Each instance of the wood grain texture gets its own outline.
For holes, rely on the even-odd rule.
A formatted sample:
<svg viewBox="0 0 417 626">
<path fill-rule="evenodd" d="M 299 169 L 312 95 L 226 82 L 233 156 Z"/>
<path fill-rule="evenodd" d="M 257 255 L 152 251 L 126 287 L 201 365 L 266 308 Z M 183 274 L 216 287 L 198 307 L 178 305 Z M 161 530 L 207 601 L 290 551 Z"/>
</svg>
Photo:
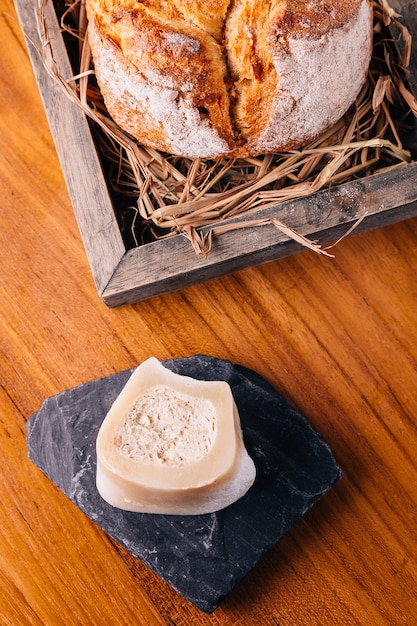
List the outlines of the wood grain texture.
<svg viewBox="0 0 417 626">
<path fill-rule="evenodd" d="M 417 547 L 415 536 L 417 513 L 417 279 L 417 218 L 358 235 L 336 246 L 334 260 L 305 252 L 110 311 L 100 299 L 94 283 L 12 0 L 2 0 L 0 11 L 0 226 L 0 555 L 0 623 L 7 625 L 182 625 L 353 626 L 414 624 L 417 601 Z M 301 520 L 246 578 L 212 616 L 203 615 L 108 538 L 58 491 L 26 458 L 25 423 L 46 397 L 84 382 L 132 367 L 152 354 L 161 359 L 192 355 L 204 353 L 238 362 L 259 372 L 302 412 L 329 443 L 345 474 L 340 483 Z"/>
<path fill-rule="evenodd" d="M 47 47 L 45 54 L 45 64 L 42 57 L 42 44 L 38 34 L 39 2 L 32 1 L 28 2 L 16 2 L 22 27 L 35 73 L 38 78 L 38 85 L 55 144 L 84 244 L 98 291 L 102 291 L 110 280 L 114 270 L 125 253 L 125 249 L 117 223 L 112 204 L 106 185 L 98 154 L 93 142 L 90 128 L 85 115 L 77 105 L 68 97 L 63 88 L 45 69 L 50 61 Z M 48 36 L 54 60 L 63 79 L 69 80 L 73 75 L 67 52 L 62 37 L 58 19 L 52 1 L 45 4 L 45 20 L 48 25 Z"/>
<path fill-rule="evenodd" d="M 197 257 L 189 241 L 180 235 L 142 245 L 126 252 L 115 217 L 112 197 L 106 185 L 94 139 L 84 116 L 79 109 L 47 73 L 38 53 L 41 43 L 39 39 L 35 8 L 37 1 L 15 0 L 47 115 L 93 275 L 100 296 L 108 306 L 113 307 L 135 302 L 173 291 L 219 276 L 300 252 L 302 246 L 272 224 L 235 230 L 215 237 L 210 255 Z M 355 234 L 415 216 L 417 212 L 416 163 L 412 163 L 394 171 L 373 175 L 366 179 L 349 183 L 274 207 L 259 209 L 256 214 L 257 219 L 268 220 L 273 217 L 301 235 L 326 245 L 345 235 L 361 220 L 360 226 L 354 230 Z M 54 7 L 59 5 L 51 0 L 46 4 L 45 18 L 51 49 L 59 71 L 65 78 L 72 75 L 65 43 L 60 33 Z M 407 25 L 411 32 L 417 35 L 415 12 L 416 0 L 411 0 L 404 6 Z M 414 55 L 410 67 L 410 76 L 414 85 L 417 72 Z M 228 222 L 245 222 L 248 216 L 242 216 Z"/>
</svg>

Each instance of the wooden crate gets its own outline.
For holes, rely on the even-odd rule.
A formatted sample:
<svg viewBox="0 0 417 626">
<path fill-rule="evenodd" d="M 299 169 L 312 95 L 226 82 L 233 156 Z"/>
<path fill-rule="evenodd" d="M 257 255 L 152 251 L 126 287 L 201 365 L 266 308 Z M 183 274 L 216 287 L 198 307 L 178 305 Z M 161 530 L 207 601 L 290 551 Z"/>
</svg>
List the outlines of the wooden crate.
<svg viewBox="0 0 417 626">
<path fill-rule="evenodd" d="M 230 231 L 215 238 L 210 253 L 205 257 L 197 256 L 187 239 L 181 235 L 149 242 L 132 249 L 126 249 L 115 214 L 113 201 L 104 176 L 96 146 L 84 113 L 72 103 L 46 71 L 36 48 L 40 45 L 36 19 L 35 0 L 14 0 L 27 43 L 30 56 L 93 276 L 100 297 L 110 307 L 136 302 L 231 272 L 287 256 L 299 251 L 303 248 L 272 225 Z M 417 215 L 417 163 L 413 162 L 403 167 L 321 191 L 309 197 L 283 203 L 272 208 L 259 209 L 256 216 L 262 219 L 273 216 L 301 234 L 325 244 L 332 242 L 345 233 L 366 213 L 366 217 L 354 230 L 354 234 L 396 222 Z M 72 72 L 67 50 L 58 25 L 54 2 L 47 3 L 46 17 L 53 53 L 63 76 L 70 77 Z M 415 40 L 417 36 L 416 0 L 396 0 L 390 4 L 400 12 Z M 410 69 L 410 85 L 417 93 L 417 53 L 414 47 Z"/>
</svg>

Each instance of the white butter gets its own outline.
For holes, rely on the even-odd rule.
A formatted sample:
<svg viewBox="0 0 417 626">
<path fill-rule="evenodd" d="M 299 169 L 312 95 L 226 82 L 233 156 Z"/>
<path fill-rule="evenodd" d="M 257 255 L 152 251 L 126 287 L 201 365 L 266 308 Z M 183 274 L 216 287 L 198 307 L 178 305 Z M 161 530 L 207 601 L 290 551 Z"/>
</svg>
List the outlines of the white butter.
<svg viewBox="0 0 417 626">
<path fill-rule="evenodd" d="M 210 513 L 226 507 L 244 495 L 255 480 L 255 467 L 244 446 L 237 408 L 229 385 L 223 381 L 200 381 L 173 373 L 152 357 L 143 363 L 136 369 L 106 416 L 97 437 L 97 488 L 102 497 L 113 506 L 121 509 L 138 512 L 187 515 Z"/>
</svg>

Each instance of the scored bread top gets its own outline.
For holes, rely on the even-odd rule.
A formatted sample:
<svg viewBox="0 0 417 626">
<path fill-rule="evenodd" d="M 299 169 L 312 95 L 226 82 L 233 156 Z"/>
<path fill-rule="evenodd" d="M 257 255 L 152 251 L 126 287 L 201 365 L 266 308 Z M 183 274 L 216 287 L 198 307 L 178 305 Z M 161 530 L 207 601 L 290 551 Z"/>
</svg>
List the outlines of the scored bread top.
<svg viewBox="0 0 417 626">
<path fill-rule="evenodd" d="M 369 0 L 234 0 L 117 0 L 87 0 L 88 32 L 98 83 L 110 114 L 121 127 L 144 144 L 163 151 L 191 157 L 246 156 L 291 149 L 306 143 L 339 119 L 353 102 L 364 82 L 370 61 L 372 38 L 372 10 Z"/>
</svg>

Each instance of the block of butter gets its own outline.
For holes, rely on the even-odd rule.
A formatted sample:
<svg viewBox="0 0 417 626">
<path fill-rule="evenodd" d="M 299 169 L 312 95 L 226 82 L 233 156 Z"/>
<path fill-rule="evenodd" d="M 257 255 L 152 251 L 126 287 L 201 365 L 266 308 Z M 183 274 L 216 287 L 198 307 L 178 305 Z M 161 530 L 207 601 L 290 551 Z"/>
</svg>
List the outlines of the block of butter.
<svg viewBox="0 0 417 626">
<path fill-rule="evenodd" d="M 203 381 L 177 374 L 166 368 L 156 358 L 151 357 L 136 369 L 115 401 L 100 427 L 96 441 L 97 461 L 96 484 L 101 497 L 114 507 L 134 512 L 185 515 L 197 515 L 214 512 L 226 507 L 242 497 L 254 483 L 256 473 L 255 466 L 244 445 L 238 412 L 229 384 L 224 381 Z"/>
</svg>

